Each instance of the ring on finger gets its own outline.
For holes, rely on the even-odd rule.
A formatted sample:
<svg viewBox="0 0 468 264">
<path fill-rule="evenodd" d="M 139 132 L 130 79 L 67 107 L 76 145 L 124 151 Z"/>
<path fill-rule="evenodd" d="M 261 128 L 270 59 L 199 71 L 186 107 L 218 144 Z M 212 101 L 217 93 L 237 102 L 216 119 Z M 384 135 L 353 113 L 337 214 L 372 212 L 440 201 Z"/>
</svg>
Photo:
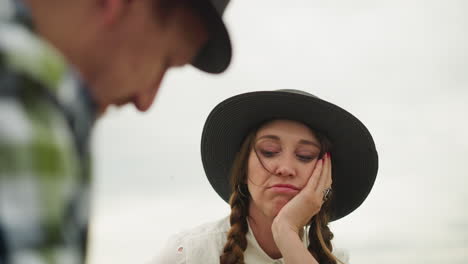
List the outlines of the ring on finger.
<svg viewBox="0 0 468 264">
<path fill-rule="evenodd" d="M 323 202 L 327 201 L 329 199 L 332 189 L 333 188 L 330 187 L 326 188 L 323 192 Z"/>
</svg>

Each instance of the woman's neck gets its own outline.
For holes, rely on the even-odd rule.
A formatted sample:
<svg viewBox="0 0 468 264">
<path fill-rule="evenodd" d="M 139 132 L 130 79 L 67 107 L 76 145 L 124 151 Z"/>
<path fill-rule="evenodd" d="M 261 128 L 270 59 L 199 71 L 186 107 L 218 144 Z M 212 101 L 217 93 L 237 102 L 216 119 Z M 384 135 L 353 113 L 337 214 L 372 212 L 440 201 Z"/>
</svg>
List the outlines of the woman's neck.
<svg viewBox="0 0 468 264">
<path fill-rule="evenodd" d="M 268 256 L 273 259 L 277 259 L 282 257 L 281 253 L 274 241 L 273 234 L 271 228 L 274 218 L 264 215 L 252 202 L 249 207 L 249 214 L 248 218 L 249 224 L 255 238 L 259 245 Z"/>
</svg>

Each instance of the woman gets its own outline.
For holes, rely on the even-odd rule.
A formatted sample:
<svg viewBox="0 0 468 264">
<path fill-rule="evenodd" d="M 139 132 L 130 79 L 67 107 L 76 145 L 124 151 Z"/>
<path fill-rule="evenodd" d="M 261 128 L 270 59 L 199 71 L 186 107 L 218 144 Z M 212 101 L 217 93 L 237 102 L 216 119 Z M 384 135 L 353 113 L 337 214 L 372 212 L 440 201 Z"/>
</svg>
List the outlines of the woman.
<svg viewBox="0 0 468 264">
<path fill-rule="evenodd" d="M 349 214 L 361 204 L 370 192 L 376 177 L 378 165 L 377 153 L 370 133 L 358 119 L 341 108 L 302 91 L 292 90 L 247 93 L 232 97 L 219 104 L 210 114 L 205 124 L 201 145 L 203 165 L 207 176 L 213 188 L 232 207 L 230 216 L 219 221 L 203 225 L 187 232 L 183 232 L 171 238 L 166 248 L 154 263 L 174 263 L 181 264 L 204 263 L 239 264 L 285 263 L 289 264 L 302 263 L 341 263 L 334 255 L 331 242 L 333 235 L 327 224 Z"/>
</svg>

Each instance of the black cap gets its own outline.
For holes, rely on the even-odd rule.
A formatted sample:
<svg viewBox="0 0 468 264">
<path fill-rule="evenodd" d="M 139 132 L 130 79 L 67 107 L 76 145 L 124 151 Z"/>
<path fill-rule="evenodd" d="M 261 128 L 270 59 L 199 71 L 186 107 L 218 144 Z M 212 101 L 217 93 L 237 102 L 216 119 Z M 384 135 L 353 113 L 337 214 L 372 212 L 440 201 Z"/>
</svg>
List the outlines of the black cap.
<svg viewBox="0 0 468 264">
<path fill-rule="evenodd" d="M 201 49 L 192 62 L 192 65 L 201 70 L 210 73 L 221 73 L 229 66 L 232 54 L 231 42 L 226 28 L 222 19 L 222 16 L 230 0 L 200 0 L 193 3 L 194 7 L 198 10 L 205 21 L 210 37 L 206 44 Z"/>
</svg>

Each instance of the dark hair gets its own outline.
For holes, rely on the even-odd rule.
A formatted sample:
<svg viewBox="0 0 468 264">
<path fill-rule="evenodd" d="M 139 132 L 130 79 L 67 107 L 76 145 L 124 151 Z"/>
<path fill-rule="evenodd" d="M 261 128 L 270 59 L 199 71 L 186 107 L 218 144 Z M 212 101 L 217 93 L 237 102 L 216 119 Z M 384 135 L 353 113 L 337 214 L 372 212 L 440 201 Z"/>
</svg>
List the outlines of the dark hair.
<svg viewBox="0 0 468 264">
<path fill-rule="evenodd" d="M 259 126 L 249 133 L 243 142 L 239 151 L 233 163 L 230 179 L 232 193 L 230 199 L 231 212 L 230 217 L 230 223 L 231 227 L 227 236 L 227 241 L 223 249 L 220 259 L 220 264 L 244 264 L 244 252 L 247 247 L 246 233 L 248 232 L 248 227 L 247 220 L 250 197 L 246 184 L 248 160 L 250 153 L 253 149 L 257 131 L 262 126 Z M 320 264 L 336 264 L 341 261 L 336 258 L 332 253 L 333 248 L 331 242 L 333 238 L 333 234 L 328 226 L 330 210 L 329 208 L 330 202 L 333 197 L 330 197 L 322 206 L 321 210 L 311 220 L 306 231 L 308 234 L 308 250 Z M 331 144 L 325 135 L 311 129 L 321 144 L 320 158 L 331 149 Z"/>
</svg>

